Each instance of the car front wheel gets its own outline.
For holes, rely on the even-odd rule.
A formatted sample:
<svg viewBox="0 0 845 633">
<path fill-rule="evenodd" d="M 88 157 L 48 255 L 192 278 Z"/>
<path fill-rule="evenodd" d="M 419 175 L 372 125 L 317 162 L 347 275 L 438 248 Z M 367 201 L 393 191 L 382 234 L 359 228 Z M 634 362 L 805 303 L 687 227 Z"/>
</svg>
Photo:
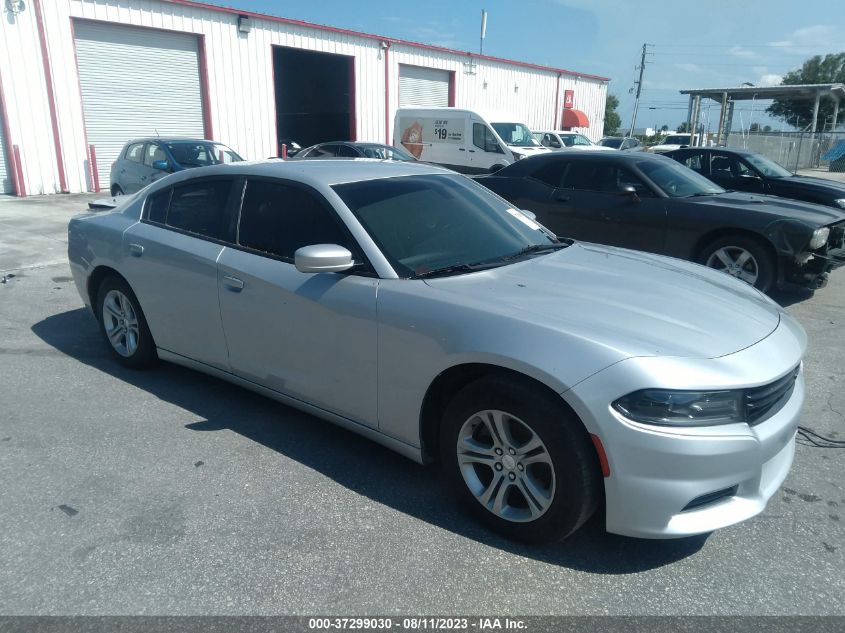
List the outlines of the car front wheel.
<svg viewBox="0 0 845 633">
<path fill-rule="evenodd" d="M 489 527 L 510 538 L 527 542 L 541 543 L 562 539 L 578 529 L 594 512 L 601 497 L 601 477 L 595 451 L 583 426 L 555 396 L 529 384 L 500 378 L 485 378 L 471 384 L 459 392 L 447 408 L 441 427 L 440 449 L 443 468 L 450 485 L 461 497 L 464 505 Z"/>
<path fill-rule="evenodd" d="M 776 277 L 776 267 L 774 259 L 765 247 L 756 240 L 742 236 L 730 236 L 716 240 L 706 247 L 702 253 L 700 263 L 746 282 L 763 292 L 768 292 L 774 284 Z"/>
<path fill-rule="evenodd" d="M 156 348 L 143 313 L 136 297 L 127 283 L 121 277 L 111 276 L 104 280 L 98 291 L 97 313 L 100 329 L 109 346 L 113 356 L 123 365 L 134 368 L 142 368 L 152 366 L 157 359 Z"/>
</svg>

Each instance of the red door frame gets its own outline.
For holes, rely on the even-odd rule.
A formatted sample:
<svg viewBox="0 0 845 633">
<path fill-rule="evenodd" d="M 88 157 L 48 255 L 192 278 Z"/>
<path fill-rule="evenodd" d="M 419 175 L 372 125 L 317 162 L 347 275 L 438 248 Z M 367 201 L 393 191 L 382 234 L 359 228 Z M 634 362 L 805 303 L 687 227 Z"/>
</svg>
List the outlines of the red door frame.
<svg viewBox="0 0 845 633">
<path fill-rule="evenodd" d="M 0 75 L 0 117 L 2 117 L 2 126 L 4 150 L 4 154 L 11 173 L 12 182 L 15 196 L 26 197 L 26 191 L 22 176 L 22 171 L 19 164 L 19 151 L 17 147 L 13 145 L 11 135 L 9 124 L 8 113 L 3 88 L 2 75 Z"/>
</svg>

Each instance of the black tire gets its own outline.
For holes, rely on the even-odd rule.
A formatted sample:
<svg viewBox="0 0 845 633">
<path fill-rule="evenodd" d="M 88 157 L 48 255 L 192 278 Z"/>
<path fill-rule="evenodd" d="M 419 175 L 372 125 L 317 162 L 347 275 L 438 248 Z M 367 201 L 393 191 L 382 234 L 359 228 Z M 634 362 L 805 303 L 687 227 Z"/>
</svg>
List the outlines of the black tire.
<svg viewBox="0 0 845 633">
<path fill-rule="evenodd" d="M 742 250 L 750 254 L 752 258 L 745 262 L 742 272 L 748 273 L 752 272 L 752 267 L 756 267 L 756 280 L 752 285 L 762 292 L 767 292 L 773 288 L 777 279 L 777 268 L 776 261 L 767 247 L 761 242 L 751 237 L 740 235 L 731 235 L 714 240 L 704 248 L 699 259 L 699 263 L 717 270 L 727 272 L 725 264 L 715 254 L 725 248 L 728 252 L 738 253 Z"/>
<path fill-rule="evenodd" d="M 122 365 L 135 369 L 142 369 L 154 366 L 158 360 L 155 343 L 149 329 L 144 315 L 136 296 L 126 281 L 116 275 L 112 275 L 103 280 L 97 292 L 96 314 L 100 331 L 113 357 Z M 135 345 L 129 344 L 129 333 L 123 327 L 125 333 L 122 337 L 118 336 L 119 342 L 114 345 L 110 339 L 107 328 L 115 328 L 119 319 L 104 305 L 112 292 L 121 294 L 129 304 L 131 311 L 126 314 L 134 314 L 137 328 L 133 328 L 135 339 Z M 125 353 L 118 351 L 118 347 L 122 347 Z"/>
<path fill-rule="evenodd" d="M 112 185 L 111 190 L 111 196 L 114 197 L 125 195 L 123 190 L 122 189 L 119 185 Z"/>
<path fill-rule="evenodd" d="M 594 447 L 584 427 L 569 409 L 553 395 L 529 383 L 504 377 L 481 378 L 461 390 L 447 406 L 440 429 L 440 450 L 441 464 L 449 487 L 457 493 L 464 507 L 468 508 L 479 520 L 493 530 L 509 538 L 530 543 L 545 543 L 563 539 L 579 528 L 594 512 L 603 496 L 601 471 Z M 545 510 L 536 518 L 523 517 L 522 521 L 508 519 L 485 507 L 471 490 L 462 472 L 458 457 L 458 441 L 464 428 L 472 428 L 475 414 L 486 410 L 502 411 L 516 418 L 540 439 L 549 457 L 550 465 L 540 464 L 554 473 L 553 485 L 548 496 L 550 500 Z M 487 466 L 471 466 L 479 478 L 488 471 L 490 479 L 501 476 L 501 487 L 509 485 L 517 490 L 504 493 L 509 503 L 523 501 L 527 500 L 514 477 L 519 476 L 511 459 L 510 464 L 496 466 L 497 470 Z M 536 464 L 523 468 L 525 476 Z M 506 473 L 512 483 L 507 485 Z"/>
</svg>

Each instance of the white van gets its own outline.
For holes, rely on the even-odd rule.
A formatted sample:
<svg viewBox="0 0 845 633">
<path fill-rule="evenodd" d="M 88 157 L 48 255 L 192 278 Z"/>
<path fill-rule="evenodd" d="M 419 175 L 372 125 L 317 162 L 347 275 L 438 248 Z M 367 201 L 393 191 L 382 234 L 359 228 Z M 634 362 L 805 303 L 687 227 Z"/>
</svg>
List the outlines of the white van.
<svg viewBox="0 0 845 633">
<path fill-rule="evenodd" d="M 535 140 L 527 126 L 511 118 L 501 115 L 485 117 L 475 111 L 450 107 L 434 107 L 430 108 L 401 108 L 397 110 L 394 125 L 394 146 L 404 148 L 420 160 L 441 165 L 462 173 L 487 173 L 496 171 L 524 157 L 550 151 Z"/>
</svg>

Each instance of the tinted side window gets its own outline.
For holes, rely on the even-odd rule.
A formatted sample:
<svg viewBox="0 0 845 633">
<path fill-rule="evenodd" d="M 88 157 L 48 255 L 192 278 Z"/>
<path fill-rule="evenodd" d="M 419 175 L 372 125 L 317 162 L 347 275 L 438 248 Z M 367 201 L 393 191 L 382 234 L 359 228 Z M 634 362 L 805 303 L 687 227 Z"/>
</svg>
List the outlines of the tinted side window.
<svg viewBox="0 0 845 633">
<path fill-rule="evenodd" d="M 143 155 L 144 143 L 138 143 L 129 146 L 127 150 L 125 155 L 126 159 L 137 163 L 141 163 L 143 159 Z"/>
<path fill-rule="evenodd" d="M 338 147 L 337 155 L 341 157 L 352 157 L 356 158 L 361 157 L 356 150 L 349 146 L 342 145 Z"/>
<path fill-rule="evenodd" d="M 146 217 L 149 221 L 161 224 L 165 224 L 172 189 L 168 188 L 149 197 L 146 203 Z"/>
<path fill-rule="evenodd" d="M 332 157 L 337 156 L 338 149 L 338 145 L 321 145 L 313 149 L 308 153 L 308 157 L 325 157 L 329 156 Z"/>
<path fill-rule="evenodd" d="M 562 187 L 570 189 L 582 190 L 606 193 L 616 193 L 626 186 L 633 186 L 641 197 L 650 197 L 654 195 L 642 180 L 626 169 L 612 165 L 582 161 L 571 164 L 563 179 Z"/>
<path fill-rule="evenodd" d="M 556 188 L 561 186 L 564 173 L 569 163 L 562 161 L 554 161 L 545 165 L 530 175 L 532 177 L 551 186 Z"/>
<path fill-rule="evenodd" d="M 238 243 L 243 246 L 293 261 L 295 251 L 304 246 L 319 244 L 336 244 L 346 247 L 355 254 L 356 250 L 333 212 L 315 194 L 303 189 L 280 183 L 264 181 L 248 181 L 241 211 L 238 238 Z"/>
<path fill-rule="evenodd" d="M 221 240 L 227 239 L 227 218 L 226 209 L 233 182 L 233 180 L 212 180 L 188 183 L 173 188 L 166 219 L 167 225 L 193 233 Z"/>
<path fill-rule="evenodd" d="M 701 154 L 694 154 L 683 158 L 680 162 L 691 169 L 699 173 L 704 174 L 704 168 L 702 159 Z"/>
</svg>

